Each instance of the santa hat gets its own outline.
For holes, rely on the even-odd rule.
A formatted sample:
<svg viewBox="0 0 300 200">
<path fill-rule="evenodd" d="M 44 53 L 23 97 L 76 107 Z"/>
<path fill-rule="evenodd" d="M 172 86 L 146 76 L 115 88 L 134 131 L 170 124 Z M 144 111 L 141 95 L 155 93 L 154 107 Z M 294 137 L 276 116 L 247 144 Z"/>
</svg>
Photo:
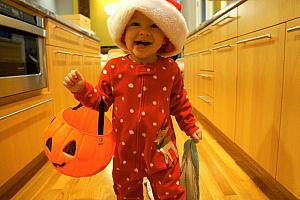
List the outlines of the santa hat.
<svg viewBox="0 0 300 200">
<path fill-rule="evenodd" d="M 110 35 L 112 39 L 118 47 L 126 51 L 128 51 L 127 47 L 122 39 L 125 29 L 128 23 L 135 11 L 138 11 L 146 16 L 152 20 L 163 32 L 168 39 L 168 43 L 160 49 L 158 53 L 159 55 L 167 57 L 175 55 L 181 52 L 186 38 L 188 33 L 188 29 L 184 18 L 181 12 L 181 4 L 173 0 L 121 0 L 118 4 L 117 8 L 113 14 L 109 18 L 107 22 Z"/>
</svg>

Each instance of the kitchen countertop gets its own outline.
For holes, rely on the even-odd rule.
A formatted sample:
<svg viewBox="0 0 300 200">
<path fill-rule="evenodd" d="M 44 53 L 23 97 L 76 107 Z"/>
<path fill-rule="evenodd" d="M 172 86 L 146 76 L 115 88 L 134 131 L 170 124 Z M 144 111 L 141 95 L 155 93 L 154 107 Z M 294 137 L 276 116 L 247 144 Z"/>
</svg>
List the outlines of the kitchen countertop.
<svg viewBox="0 0 300 200">
<path fill-rule="evenodd" d="M 193 35 L 197 32 L 203 29 L 212 23 L 223 15 L 230 11 L 231 10 L 235 8 L 241 4 L 247 1 L 248 0 L 236 0 L 236 1 L 228 5 L 222 9 L 220 10 L 216 13 L 209 19 L 200 24 L 196 29 L 189 33 L 188 37 L 192 36 Z"/>
<path fill-rule="evenodd" d="M 101 40 L 97 37 L 96 37 L 94 33 L 82 28 L 68 20 L 67 20 L 53 12 L 47 9 L 36 3 L 36 0 L 12 0 L 15 2 L 23 6 L 32 10 L 36 11 L 42 15 L 46 17 L 48 17 L 57 21 L 71 28 L 76 30 L 89 37 L 95 40 L 99 41 Z"/>
</svg>

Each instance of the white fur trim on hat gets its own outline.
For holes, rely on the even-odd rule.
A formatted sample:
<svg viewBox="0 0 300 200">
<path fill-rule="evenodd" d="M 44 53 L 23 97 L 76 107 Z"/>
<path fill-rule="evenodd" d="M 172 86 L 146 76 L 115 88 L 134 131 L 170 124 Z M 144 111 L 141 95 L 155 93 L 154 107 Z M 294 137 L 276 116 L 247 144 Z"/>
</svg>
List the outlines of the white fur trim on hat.
<svg viewBox="0 0 300 200">
<path fill-rule="evenodd" d="M 113 14 L 109 18 L 107 22 L 110 35 L 112 39 L 118 47 L 128 52 L 128 50 L 125 44 L 122 40 L 123 35 L 126 27 L 128 23 L 135 11 L 139 11 L 152 20 L 163 32 L 172 44 L 173 48 L 168 51 L 160 51 L 158 54 L 166 57 L 175 55 L 181 52 L 186 38 L 188 33 L 188 29 L 184 18 L 182 14 L 174 5 L 170 3 L 166 0 L 121 0 L 118 4 L 117 8 Z"/>
</svg>

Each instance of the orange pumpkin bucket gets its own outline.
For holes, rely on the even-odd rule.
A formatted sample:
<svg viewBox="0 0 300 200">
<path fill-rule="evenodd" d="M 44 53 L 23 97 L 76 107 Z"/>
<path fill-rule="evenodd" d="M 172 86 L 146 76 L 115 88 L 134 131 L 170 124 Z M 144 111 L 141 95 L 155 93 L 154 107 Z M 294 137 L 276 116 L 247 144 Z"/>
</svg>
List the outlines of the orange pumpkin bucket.
<svg viewBox="0 0 300 200">
<path fill-rule="evenodd" d="M 104 117 L 104 102 L 101 101 L 98 112 L 89 108 L 79 105 L 73 108 L 68 108 L 59 113 L 45 130 L 44 137 L 44 151 L 49 160 L 57 170 L 66 175 L 74 177 L 84 177 L 93 175 L 103 170 L 109 163 L 114 153 L 116 143 L 114 134 L 112 131 L 112 125 L 108 118 Z"/>
</svg>

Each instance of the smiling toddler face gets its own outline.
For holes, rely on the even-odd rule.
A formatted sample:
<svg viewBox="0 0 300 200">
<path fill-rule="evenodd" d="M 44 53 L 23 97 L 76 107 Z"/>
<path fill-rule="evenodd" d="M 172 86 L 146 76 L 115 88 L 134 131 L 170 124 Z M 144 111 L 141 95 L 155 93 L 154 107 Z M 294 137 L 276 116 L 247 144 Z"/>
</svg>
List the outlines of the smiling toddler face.
<svg viewBox="0 0 300 200">
<path fill-rule="evenodd" d="M 141 13 L 139 12 L 135 12 L 126 27 L 124 41 L 133 58 L 139 61 L 155 61 L 156 59 L 157 52 L 166 41 L 166 37 L 159 27 L 150 19 Z"/>
</svg>

